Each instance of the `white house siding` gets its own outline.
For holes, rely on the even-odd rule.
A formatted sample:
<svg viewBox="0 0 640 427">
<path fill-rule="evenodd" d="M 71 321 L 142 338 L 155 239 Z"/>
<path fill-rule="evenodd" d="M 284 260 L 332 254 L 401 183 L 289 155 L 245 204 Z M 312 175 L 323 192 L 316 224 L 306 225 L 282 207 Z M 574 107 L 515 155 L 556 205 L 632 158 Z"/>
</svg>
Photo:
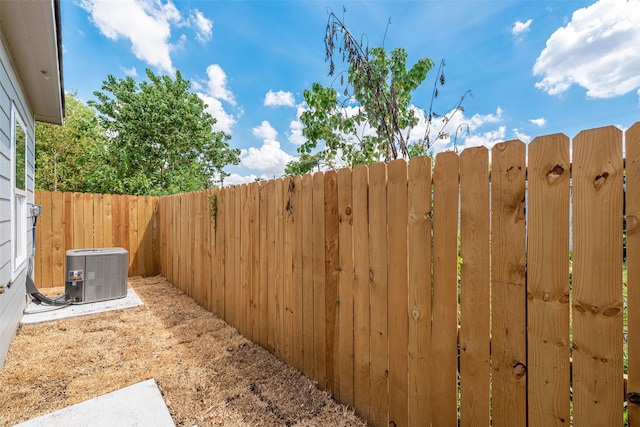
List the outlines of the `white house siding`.
<svg viewBox="0 0 640 427">
<path fill-rule="evenodd" d="M 0 35 L 0 284 L 8 284 L 11 279 L 11 199 L 13 192 L 11 181 L 11 163 L 10 158 L 12 154 L 11 139 L 11 112 L 14 104 L 26 128 L 27 150 L 27 176 L 26 183 L 28 208 L 34 203 L 34 192 L 35 146 L 34 141 L 35 125 L 34 116 L 25 97 L 18 78 L 7 53 L 6 44 Z M 8 289 L 5 286 L 4 293 L 0 294 L 0 367 L 3 365 L 11 342 L 15 334 L 26 304 L 26 289 L 25 285 L 28 263 Z M 27 253 L 29 257 L 33 246 L 31 229 L 33 221 L 31 217 L 27 221 L 28 234 L 27 239 Z"/>
</svg>

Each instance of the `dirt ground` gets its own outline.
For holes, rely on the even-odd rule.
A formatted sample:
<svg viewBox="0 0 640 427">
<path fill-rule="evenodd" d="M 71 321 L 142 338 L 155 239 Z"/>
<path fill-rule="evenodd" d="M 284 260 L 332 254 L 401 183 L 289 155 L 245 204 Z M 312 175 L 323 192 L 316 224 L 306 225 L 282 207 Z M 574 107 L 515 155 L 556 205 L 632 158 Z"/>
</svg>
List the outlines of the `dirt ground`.
<svg viewBox="0 0 640 427">
<path fill-rule="evenodd" d="M 360 426 L 367 425 L 345 406 L 337 404 L 328 393 L 318 390 L 314 383 L 295 369 L 286 365 L 262 348 L 246 340 L 233 328 L 199 306 L 190 298 L 162 277 L 131 278 L 129 284 L 144 302 L 144 306 L 89 316 L 31 325 L 22 325 L 12 344 L 5 366 L 0 373 L 0 426 L 9 426 L 154 377 L 176 425 L 181 426 Z M 64 290 L 58 289 L 46 293 L 59 295 Z"/>
</svg>

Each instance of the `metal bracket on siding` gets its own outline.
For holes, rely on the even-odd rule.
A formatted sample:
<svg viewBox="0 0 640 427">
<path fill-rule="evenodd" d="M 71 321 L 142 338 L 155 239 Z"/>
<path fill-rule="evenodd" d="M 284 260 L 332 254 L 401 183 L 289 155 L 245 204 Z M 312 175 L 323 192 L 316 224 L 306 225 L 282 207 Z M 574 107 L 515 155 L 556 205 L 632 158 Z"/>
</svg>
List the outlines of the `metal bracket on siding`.
<svg viewBox="0 0 640 427">
<path fill-rule="evenodd" d="M 8 282 L 10 283 L 4 284 L 0 283 L 0 294 L 6 293 L 4 292 L 11 287 L 12 283 L 13 282 Z"/>
</svg>

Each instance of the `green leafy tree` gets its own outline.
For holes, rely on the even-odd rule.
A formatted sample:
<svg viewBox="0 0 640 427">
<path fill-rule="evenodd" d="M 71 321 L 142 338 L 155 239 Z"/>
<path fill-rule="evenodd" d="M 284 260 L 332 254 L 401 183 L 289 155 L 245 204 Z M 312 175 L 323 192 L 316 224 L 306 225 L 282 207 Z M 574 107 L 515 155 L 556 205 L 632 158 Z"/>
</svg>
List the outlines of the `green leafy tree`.
<svg viewBox="0 0 640 427">
<path fill-rule="evenodd" d="M 36 160 L 35 183 L 36 188 L 40 190 L 74 192 L 80 192 L 89 191 L 89 183 L 90 177 L 93 172 L 92 162 L 94 153 L 105 144 L 103 129 L 99 126 L 95 111 L 84 103 L 73 93 L 66 93 L 65 98 L 65 118 L 62 126 L 36 122 Z"/>
<path fill-rule="evenodd" d="M 179 71 L 174 79 L 168 76 L 158 76 L 149 70 L 145 70 L 149 81 L 143 81 L 138 85 L 133 78 L 117 79 L 110 74 L 103 83 L 102 91 L 93 92 L 97 99 L 88 103 L 98 111 L 100 124 L 106 129 L 109 141 L 95 159 L 98 161 L 92 183 L 95 191 L 122 194 L 145 195 L 161 195 L 200 190 L 213 187 L 215 179 L 225 177 L 224 166 L 239 163 L 239 151 L 229 148 L 229 135 L 212 129 L 217 120 L 205 111 L 206 106 L 196 94 L 190 91 L 190 82 L 183 79 Z"/>
<path fill-rule="evenodd" d="M 346 71 L 336 76 L 344 90 L 340 94 L 332 87 L 325 87 L 318 83 L 314 83 L 311 90 L 304 90 L 304 98 L 308 107 L 302 114 L 300 119 L 303 125 L 302 133 L 307 141 L 298 148 L 299 158 L 286 166 L 286 173 L 291 175 L 306 173 L 316 167 L 352 166 L 401 157 L 427 154 L 430 143 L 428 130 L 424 137 L 411 138 L 411 130 L 420 122 L 412 103 L 412 94 L 423 82 L 434 65 L 431 59 L 423 58 L 407 69 L 407 52 L 400 47 L 389 52 L 383 47 L 368 48 L 357 41 L 335 14 L 330 13 L 325 35 L 326 59 L 329 63 L 329 76 L 335 76 L 334 54 L 336 50 L 348 67 Z M 437 115 L 432 111 L 433 101 L 438 95 L 437 84 L 444 85 L 443 61 L 438 71 L 440 78 L 436 83 L 427 119 L 428 127 Z M 462 111 L 463 96 L 454 111 Z M 439 135 L 448 136 L 441 128 Z"/>
</svg>

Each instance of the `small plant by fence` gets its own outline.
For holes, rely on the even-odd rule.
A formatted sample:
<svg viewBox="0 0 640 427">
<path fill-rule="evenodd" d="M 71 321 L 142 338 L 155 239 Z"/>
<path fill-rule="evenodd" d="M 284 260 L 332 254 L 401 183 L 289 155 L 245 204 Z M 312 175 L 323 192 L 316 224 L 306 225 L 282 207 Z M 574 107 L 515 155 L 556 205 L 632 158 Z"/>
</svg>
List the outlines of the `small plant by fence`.
<svg viewBox="0 0 640 427">
<path fill-rule="evenodd" d="M 621 425 L 626 412 L 631 426 L 640 423 L 640 123 L 626 131 L 626 163 L 622 156 L 623 132 L 611 127 L 583 131 L 572 141 L 560 134 L 538 137 L 527 146 L 518 140 L 498 144 L 491 150 L 477 148 L 437 155 L 433 169 L 429 157 L 394 162 L 166 197 L 157 200 L 157 245 L 147 246 L 164 276 L 245 335 L 318 382 L 374 425 L 540 425 Z M 628 287 L 623 282 L 623 236 L 626 231 Z M 572 237 L 572 272 L 569 277 L 569 239 Z"/>
</svg>

